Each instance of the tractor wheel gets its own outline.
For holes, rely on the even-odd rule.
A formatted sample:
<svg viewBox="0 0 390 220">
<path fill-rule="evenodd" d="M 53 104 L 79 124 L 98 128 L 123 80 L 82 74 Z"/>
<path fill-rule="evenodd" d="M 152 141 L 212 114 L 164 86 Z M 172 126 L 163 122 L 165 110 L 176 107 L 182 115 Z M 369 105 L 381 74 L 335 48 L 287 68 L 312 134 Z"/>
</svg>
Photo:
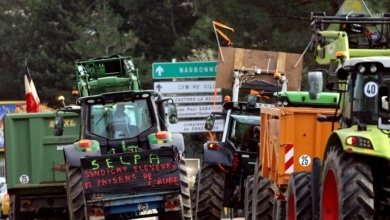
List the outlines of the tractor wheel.
<svg viewBox="0 0 390 220">
<path fill-rule="evenodd" d="M 390 219 L 390 203 L 388 202 L 388 198 L 390 198 L 390 178 L 389 167 L 387 167 L 385 172 L 384 173 L 382 168 L 381 171 L 381 175 L 383 175 L 379 178 L 382 182 L 375 184 L 379 187 L 376 193 L 375 207 L 376 209 L 375 211 L 375 215 L 374 219 L 381 219 L 385 220 L 386 219 Z"/>
<path fill-rule="evenodd" d="M 277 200 L 275 197 L 273 208 L 273 219 L 276 220 L 285 220 L 286 218 L 286 201 L 282 200 Z"/>
<path fill-rule="evenodd" d="M 354 154 L 348 154 L 338 145 L 331 147 L 324 162 L 322 177 L 320 213 L 321 219 L 333 220 L 334 219 L 372 219 L 374 215 L 374 190 L 372 173 L 370 164 L 358 155 Z"/>
<path fill-rule="evenodd" d="M 255 204 L 255 210 L 252 211 L 256 214 L 255 219 L 273 219 L 273 209 L 275 194 L 271 181 L 267 178 L 262 177 L 258 174 L 257 179 L 255 192 L 256 197 L 254 198 L 256 199 Z"/>
<path fill-rule="evenodd" d="M 68 164 L 66 164 L 66 174 L 67 180 L 66 185 L 67 199 L 69 214 L 69 218 L 73 220 L 82 220 L 86 219 L 85 212 L 85 208 L 83 190 L 82 177 L 81 172 L 81 168 L 79 167 L 75 167 Z"/>
<path fill-rule="evenodd" d="M 248 176 L 245 182 L 245 188 L 244 207 L 244 211 L 245 219 L 251 220 L 252 218 L 252 214 L 253 194 L 254 187 L 253 186 L 254 180 L 254 176 L 252 175 Z"/>
<path fill-rule="evenodd" d="M 207 164 L 202 164 L 202 166 L 196 177 L 194 191 L 193 201 L 194 207 L 193 212 L 195 216 L 194 219 L 199 220 L 220 220 L 222 215 L 223 207 L 224 185 L 225 173 L 221 171 L 218 167 Z"/>
<path fill-rule="evenodd" d="M 189 177 L 188 176 L 186 163 L 185 159 L 181 159 L 180 162 L 179 166 L 180 170 L 180 177 L 181 191 L 182 211 L 182 215 L 184 220 L 191 220 L 192 218 L 192 212 L 191 201 Z"/>
<path fill-rule="evenodd" d="M 311 186 L 311 173 L 307 172 L 297 172 L 290 175 L 287 191 L 287 207 L 288 219 L 291 220 L 308 219 L 306 220 L 312 219 L 312 209 Z"/>
</svg>

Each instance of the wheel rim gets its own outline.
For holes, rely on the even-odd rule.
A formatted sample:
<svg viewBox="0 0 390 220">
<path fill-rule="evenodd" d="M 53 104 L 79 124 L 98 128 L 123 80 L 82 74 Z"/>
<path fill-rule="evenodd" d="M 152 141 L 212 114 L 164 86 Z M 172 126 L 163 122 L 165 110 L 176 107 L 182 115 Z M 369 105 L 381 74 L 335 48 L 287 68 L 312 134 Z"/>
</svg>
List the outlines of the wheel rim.
<svg viewBox="0 0 390 220">
<path fill-rule="evenodd" d="M 290 193 L 288 203 L 288 219 L 290 220 L 294 220 L 295 218 L 295 203 L 294 205 L 295 198 L 293 193 Z"/>
<path fill-rule="evenodd" d="M 338 219 L 338 194 L 336 178 L 334 172 L 331 170 L 329 170 L 326 175 L 326 177 L 324 183 L 322 198 L 323 202 L 322 203 L 322 215 L 323 219 L 330 219 L 328 220 Z"/>
</svg>

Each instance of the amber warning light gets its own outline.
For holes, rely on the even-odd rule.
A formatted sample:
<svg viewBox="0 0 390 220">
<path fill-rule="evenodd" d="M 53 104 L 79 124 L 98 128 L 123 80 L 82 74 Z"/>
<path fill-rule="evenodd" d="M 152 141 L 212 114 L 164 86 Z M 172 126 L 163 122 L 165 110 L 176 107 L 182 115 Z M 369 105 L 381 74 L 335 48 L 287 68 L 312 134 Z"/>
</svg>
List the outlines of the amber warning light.
<svg viewBox="0 0 390 220">
<path fill-rule="evenodd" d="M 159 139 L 164 139 L 168 138 L 168 132 L 164 131 L 160 131 L 156 133 L 156 138 Z"/>
<path fill-rule="evenodd" d="M 82 148 L 87 148 L 92 146 L 92 142 L 89 140 L 80 140 L 79 143 L 79 147 Z"/>
<path fill-rule="evenodd" d="M 215 143 L 209 143 L 208 146 L 209 149 L 214 150 L 220 150 L 221 148 L 221 146 Z"/>
</svg>

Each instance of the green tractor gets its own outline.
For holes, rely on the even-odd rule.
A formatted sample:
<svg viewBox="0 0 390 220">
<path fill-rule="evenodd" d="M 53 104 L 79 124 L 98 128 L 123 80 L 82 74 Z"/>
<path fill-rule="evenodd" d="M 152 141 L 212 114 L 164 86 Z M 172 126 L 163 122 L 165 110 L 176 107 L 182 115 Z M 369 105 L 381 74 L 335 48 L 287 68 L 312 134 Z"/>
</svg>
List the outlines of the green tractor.
<svg viewBox="0 0 390 220">
<path fill-rule="evenodd" d="M 380 17 L 376 18 L 366 14 L 356 14 L 350 13 L 345 15 L 327 16 L 323 13 L 311 13 L 313 31 L 312 46 L 317 64 L 330 66 L 328 73 L 338 80 L 327 80 L 326 87 L 330 90 L 340 92 L 340 103 L 333 116 L 318 116 L 318 121 L 331 121 L 340 125 L 340 129 L 333 131 L 329 137 L 323 155 L 323 162 L 318 157 L 314 160 L 311 172 L 304 172 L 293 175 L 290 179 L 287 201 L 287 215 L 289 219 L 386 219 L 390 214 L 390 144 L 390 112 L 388 106 L 388 102 L 390 82 L 390 67 L 389 32 L 390 18 L 388 14 L 384 14 Z M 310 193 L 299 193 L 304 179 L 310 186 L 304 186 L 311 189 Z"/>
<path fill-rule="evenodd" d="M 185 164 L 182 156 L 185 148 L 182 134 L 167 132 L 167 125 L 177 122 L 177 114 L 176 107 L 171 99 L 163 99 L 153 90 L 145 90 L 141 89 L 137 71 L 129 57 L 114 56 L 102 57 L 76 62 L 76 67 L 78 91 L 74 94 L 78 95 L 76 103 L 79 108 L 66 108 L 58 111 L 55 120 L 55 135 L 60 136 L 67 133 L 63 115 L 73 111 L 80 115 L 80 133 L 79 140 L 70 145 L 62 146 L 65 158 L 67 199 L 69 210 L 69 219 L 75 220 L 90 219 L 127 219 L 157 216 L 161 219 L 191 219 L 191 208 L 188 181 Z"/>
</svg>

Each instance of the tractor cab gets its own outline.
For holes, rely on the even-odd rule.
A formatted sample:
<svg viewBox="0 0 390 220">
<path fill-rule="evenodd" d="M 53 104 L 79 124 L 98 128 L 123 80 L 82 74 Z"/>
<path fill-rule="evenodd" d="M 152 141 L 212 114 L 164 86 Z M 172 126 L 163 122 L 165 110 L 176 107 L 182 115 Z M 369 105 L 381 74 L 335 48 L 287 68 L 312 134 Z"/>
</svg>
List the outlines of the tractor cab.
<svg viewBox="0 0 390 220">
<path fill-rule="evenodd" d="M 353 125 L 358 125 L 358 130 L 365 130 L 368 125 L 375 125 L 379 122 L 379 128 L 389 121 L 388 99 L 389 95 L 390 75 L 390 64 L 386 58 L 382 57 L 372 57 L 368 58 L 352 58 L 346 61 L 342 67 L 337 70 L 337 75 L 340 80 L 346 79 L 344 98 L 344 102 L 342 108 L 342 118 L 341 122 L 344 127 L 350 127 Z M 384 122 L 383 119 L 387 119 Z"/>
<path fill-rule="evenodd" d="M 78 110 L 80 113 L 84 123 L 81 126 L 80 135 L 81 139 L 89 139 L 98 141 L 100 145 L 102 153 L 116 153 L 149 149 L 148 140 L 148 135 L 161 131 L 160 127 L 162 127 L 161 123 L 166 123 L 165 116 L 157 112 L 159 105 L 163 105 L 166 100 L 156 101 L 154 91 L 145 90 L 136 92 L 131 91 L 125 92 L 107 93 L 100 95 L 78 98 L 77 103 L 81 107 L 82 111 Z M 55 123 L 55 136 L 61 136 L 63 132 L 64 123 L 62 115 L 58 112 L 75 111 L 72 109 L 65 109 L 57 112 Z M 177 113 L 175 103 L 168 103 L 168 108 L 167 119 L 172 124 L 177 121 L 176 117 Z"/>
</svg>

